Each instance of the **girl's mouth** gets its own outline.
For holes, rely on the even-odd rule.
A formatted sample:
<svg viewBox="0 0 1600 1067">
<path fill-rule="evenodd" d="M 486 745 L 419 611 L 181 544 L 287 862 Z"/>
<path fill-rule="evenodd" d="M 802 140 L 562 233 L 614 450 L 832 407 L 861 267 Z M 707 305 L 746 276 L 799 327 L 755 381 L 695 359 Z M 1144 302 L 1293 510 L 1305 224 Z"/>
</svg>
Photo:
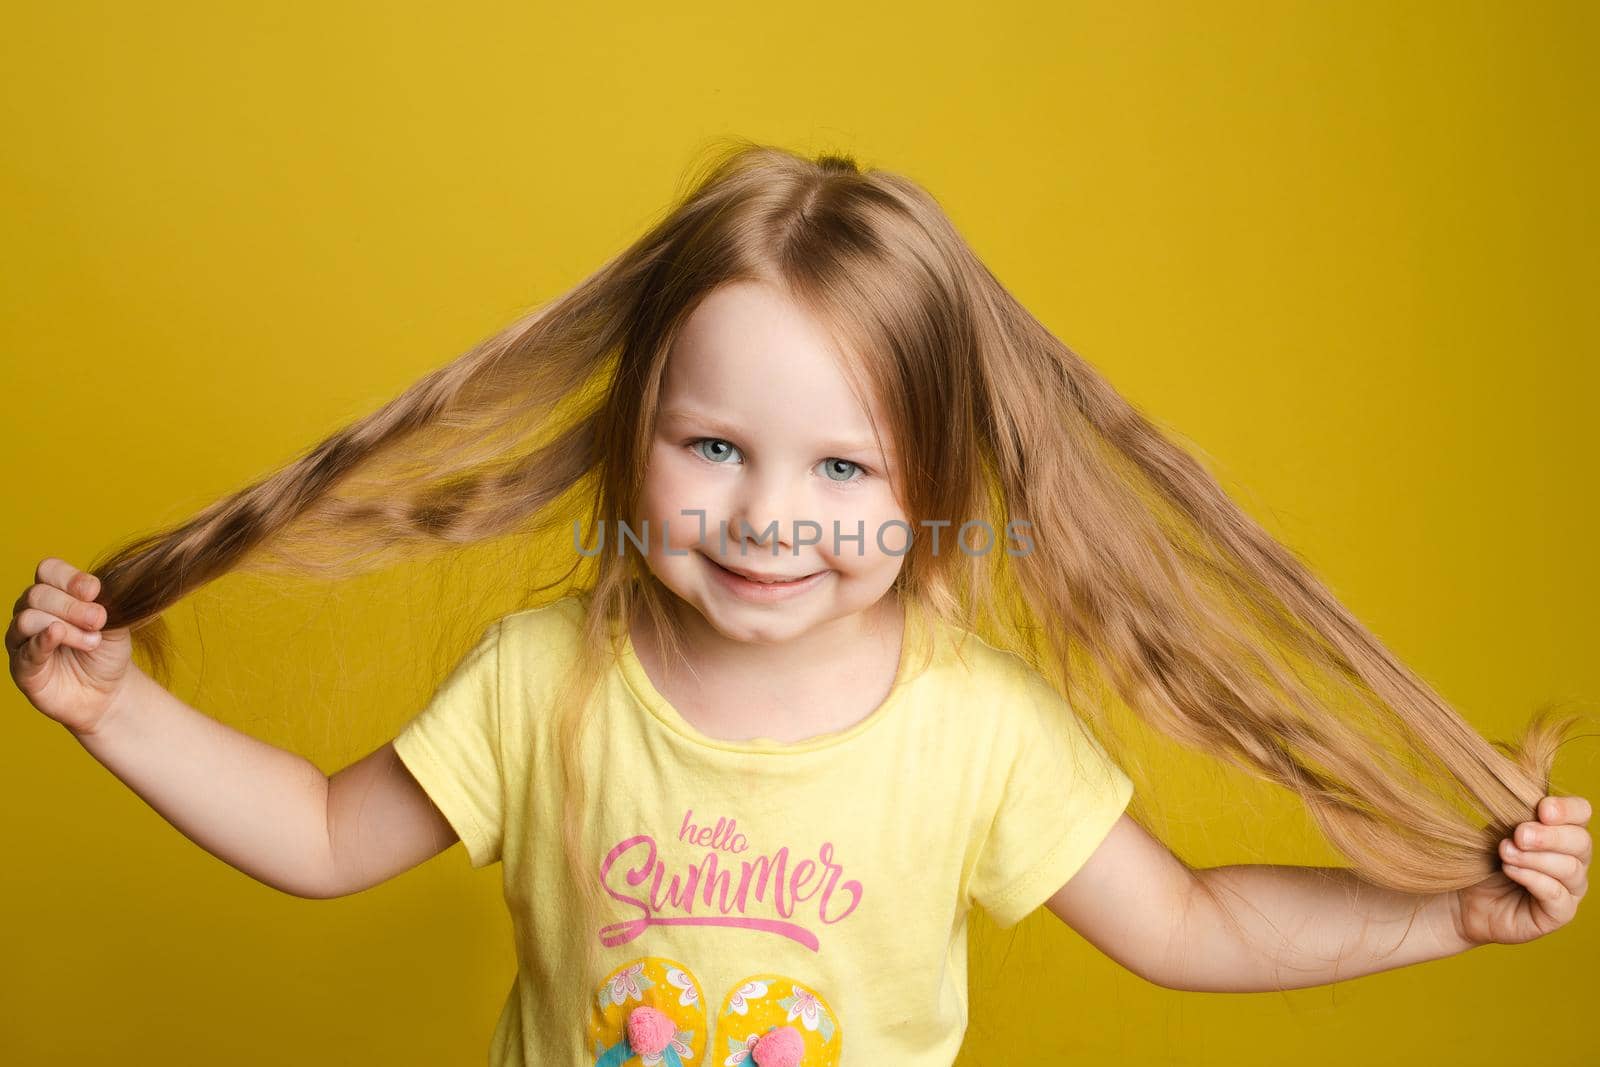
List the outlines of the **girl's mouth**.
<svg viewBox="0 0 1600 1067">
<path fill-rule="evenodd" d="M 722 586 L 745 599 L 757 602 L 772 602 L 800 594 L 820 584 L 830 572 L 824 569 L 805 576 L 784 580 L 760 580 L 748 578 L 724 567 L 708 556 L 703 556 L 712 568 L 717 579 Z"/>
</svg>

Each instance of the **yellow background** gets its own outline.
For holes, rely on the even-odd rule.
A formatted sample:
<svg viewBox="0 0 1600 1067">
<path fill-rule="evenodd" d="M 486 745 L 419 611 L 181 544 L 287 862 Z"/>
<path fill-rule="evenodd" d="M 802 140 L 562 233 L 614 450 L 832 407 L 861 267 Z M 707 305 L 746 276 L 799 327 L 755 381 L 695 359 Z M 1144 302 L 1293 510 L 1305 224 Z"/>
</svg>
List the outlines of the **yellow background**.
<svg viewBox="0 0 1600 1067">
<path fill-rule="evenodd" d="M 83 565 L 114 541 L 176 521 L 277 466 L 596 267 L 656 218 L 702 147 L 728 133 L 805 150 L 841 149 L 925 183 L 1004 283 L 1141 407 L 1199 450 L 1244 506 L 1309 559 L 1360 618 L 1490 737 L 1509 736 L 1538 702 L 1600 693 L 1594 614 L 1597 174 L 1596 7 L 1588 3 L 464 4 L 10 4 L 0 42 L 5 510 L 0 547 L 15 597 L 47 554 Z M 473 873 L 458 848 L 389 884 L 341 901 L 303 901 L 263 886 L 199 850 L 8 687 L 0 698 L 0 807 L 6 814 L 0 1061 L 23 1064 L 480 1063 L 515 963 L 496 868 Z M 1578 1063 L 1591 1054 L 1598 919 L 1593 902 L 1553 937 L 1303 991 L 1220 995 L 1163 991 L 1120 969 L 1043 911 L 1006 935 L 978 919 L 969 1041 L 960 1063 Z M 392 574 L 307 592 L 280 582 L 225 578 L 171 612 L 185 651 L 175 692 L 221 720 L 335 770 L 390 737 L 449 666 L 430 642 L 463 587 L 495 597 L 495 574 L 466 566 L 428 579 Z M 1204 764 L 1178 759 L 1152 788 L 1163 837 L 1192 863 L 1335 862 L 1290 797 Z M 1556 791 L 1599 796 L 1592 739 L 1563 749 Z"/>
</svg>

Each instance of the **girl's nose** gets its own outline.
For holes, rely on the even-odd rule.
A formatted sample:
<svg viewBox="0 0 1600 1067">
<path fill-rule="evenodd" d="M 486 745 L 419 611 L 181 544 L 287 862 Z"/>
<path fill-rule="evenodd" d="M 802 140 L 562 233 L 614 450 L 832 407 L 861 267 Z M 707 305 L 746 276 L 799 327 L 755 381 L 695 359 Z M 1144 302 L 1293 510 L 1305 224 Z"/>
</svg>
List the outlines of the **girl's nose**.
<svg viewBox="0 0 1600 1067">
<path fill-rule="evenodd" d="M 775 540 L 779 550 L 792 549 L 793 531 L 798 520 L 805 517 L 795 513 L 792 502 L 799 498 L 789 484 L 778 477 L 764 478 L 750 477 L 741 485 L 729 518 L 729 544 L 746 546 L 772 553 Z"/>
</svg>

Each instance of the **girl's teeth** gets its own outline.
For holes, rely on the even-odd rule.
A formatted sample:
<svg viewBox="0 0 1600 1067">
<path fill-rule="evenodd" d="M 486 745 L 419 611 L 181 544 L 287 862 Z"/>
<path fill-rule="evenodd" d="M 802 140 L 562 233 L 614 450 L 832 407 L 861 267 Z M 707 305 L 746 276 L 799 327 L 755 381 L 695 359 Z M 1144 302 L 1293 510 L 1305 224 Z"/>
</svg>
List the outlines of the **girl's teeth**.
<svg viewBox="0 0 1600 1067">
<path fill-rule="evenodd" d="M 806 575 L 800 578 L 788 579 L 765 579 L 751 578 L 747 576 L 738 574 L 738 572 L 730 572 L 748 581 L 754 582 L 758 584 L 791 584 L 796 581 L 803 580 Z"/>
</svg>

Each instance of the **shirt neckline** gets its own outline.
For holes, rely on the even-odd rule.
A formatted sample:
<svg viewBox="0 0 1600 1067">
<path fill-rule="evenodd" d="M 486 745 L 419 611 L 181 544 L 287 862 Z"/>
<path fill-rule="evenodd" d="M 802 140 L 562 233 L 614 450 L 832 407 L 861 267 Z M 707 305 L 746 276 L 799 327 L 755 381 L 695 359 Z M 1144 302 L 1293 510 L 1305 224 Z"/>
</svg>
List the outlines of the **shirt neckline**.
<svg viewBox="0 0 1600 1067">
<path fill-rule="evenodd" d="M 901 645 L 896 671 L 888 694 L 867 716 L 848 727 L 795 742 L 787 742 L 763 737 L 741 740 L 727 740 L 710 737 L 693 726 L 657 689 L 644 670 L 635 650 L 629 627 L 621 620 L 612 620 L 613 641 L 619 642 L 618 665 L 622 677 L 635 698 L 660 724 L 697 746 L 736 753 L 775 755 L 801 754 L 825 749 L 846 743 L 865 733 L 891 714 L 902 703 L 914 664 L 924 653 L 927 635 L 912 597 L 901 595 L 903 621 Z"/>
</svg>

